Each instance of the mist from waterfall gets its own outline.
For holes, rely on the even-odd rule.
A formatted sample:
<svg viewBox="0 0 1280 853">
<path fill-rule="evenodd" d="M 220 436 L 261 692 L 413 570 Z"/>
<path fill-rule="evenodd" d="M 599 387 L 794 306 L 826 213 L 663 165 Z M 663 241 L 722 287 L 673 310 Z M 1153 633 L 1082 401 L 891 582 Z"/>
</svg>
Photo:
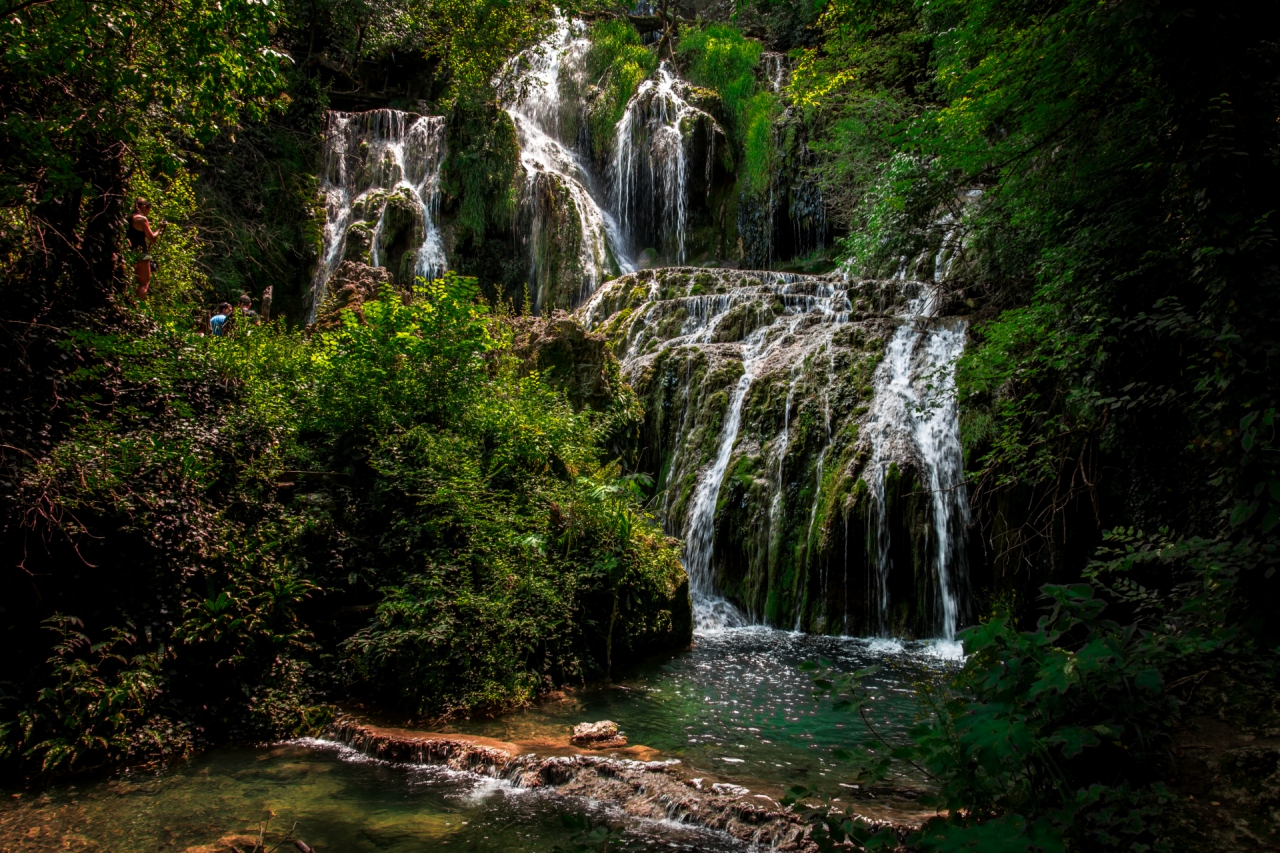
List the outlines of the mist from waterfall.
<svg viewBox="0 0 1280 853">
<path fill-rule="evenodd" d="M 349 228 L 358 221 L 374 223 L 367 248 L 372 265 L 386 265 L 384 234 L 389 202 L 394 195 L 416 208 L 414 251 L 412 274 L 430 280 L 442 276 L 447 264 L 438 222 L 440 199 L 440 174 L 446 152 L 444 118 L 383 109 L 362 113 L 329 112 L 324 136 L 323 163 L 319 188 L 325 204 L 325 223 L 321 253 L 312 284 L 308 322 L 312 322 L 326 292 L 328 281 L 347 253 Z"/>
</svg>

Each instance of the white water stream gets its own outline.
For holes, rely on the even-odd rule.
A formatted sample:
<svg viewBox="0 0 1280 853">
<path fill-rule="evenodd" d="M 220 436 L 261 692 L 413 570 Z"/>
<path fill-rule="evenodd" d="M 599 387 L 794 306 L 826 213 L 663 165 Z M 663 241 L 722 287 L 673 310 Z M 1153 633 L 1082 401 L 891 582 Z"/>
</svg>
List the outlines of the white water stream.
<svg viewBox="0 0 1280 853">
<path fill-rule="evenodd" d="M 372 265 L 385 265 L 385 221 L 390 198 L 397 195 L 416 209 L 414 251 L 413 274 L 431 280 L 443 274 L 447 263 L 437 222 L 440 202 L 440 172 L 445 156 L 445 123 L 442 117 L 420 116 L 393 110 L 379 110 L 363 113 L 330 112 L 324 139 L 324 164 L 320 179 L 320 191 L 324 199 L 326 217 L 321 255 L 312 283 L 312 301 L 307 322 L 311 322 L 326 293 L 328 282 L 347 252 L 348 230 L 355 221 L 374 222 L 369 249 Z"/>
<path fill-rule="evenodd" d="M 543 311 L 552 283 L 543 280 L 541 260 L 557 236 L 552 226 L 553 213 L 541 200 L 563 190 L 571 201 L 579 232 L 578 261 L 582 279 L 577 302 L 590 296 L 606 277 L 636 269 L 624 250 L 624 241 L 614 216 L 597 202 L 594 193 L 595 182 L 585 157 L 562 137 L 561 75 L 580 73 L 584 55 L 589 45 L 582 22 L 558 18 L 554 32 L 544 42 L 514 58 L 499 79 L 504 108 L 515 124 L 521 152 L 520 160 L 525 176 L 524 204 L 531 209 L 531 278 L 535 293 L 535 312 Z"/>
<path fill-rule="evenodd" d="M 871 587 L 868 599 L 877 606 L 870 620 L 881 634 L 889 633 L 889 582 L 893 568 L 886 488 L 892 465 L 914 460 L 931 499 L 933 527 L 933 566 L 936 586 L 934 625 L 938 636 L 952 641 L 960 624 L 967 580 L 964 534 L 969 518 L 955 388 L 955 364 L 964 349 L 965 323 L 955 319 L 936 319 L 936 289 L 921 283 L 907 304 L 875 376 L 875 397 L 865 429 L 873 451 L 864 474 L 877 509 L 874 528 L 868 535 L 876 558 L 876 572 L 868 578 Z"/>
<path fill-rule="evenodd" d="M 661 222 L 661 243 L 670 247 L 677 264 L 685 262 L 688 219 L 689 167 L 687 141 L 696 120 L 705 120 L 711 128 L 716 125 L 712 116 L 686 102 L 688 84 L 681 80 L 670 62 L 663 61 L 653 77 L 641 83 L 616 128 L 614 144 L 613 184 L 613 203 L 624 236 L 634 245 L 640 225 L 650 222 Z M 648 193 L 643 192 L 647 177 Z"/>
</svg>

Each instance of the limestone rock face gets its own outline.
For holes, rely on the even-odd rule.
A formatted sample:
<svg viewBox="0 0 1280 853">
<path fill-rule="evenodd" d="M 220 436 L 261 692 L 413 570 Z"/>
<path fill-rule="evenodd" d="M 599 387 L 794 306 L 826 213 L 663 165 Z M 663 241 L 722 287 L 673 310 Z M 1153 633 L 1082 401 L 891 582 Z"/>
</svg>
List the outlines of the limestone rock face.
<svg viewBox="0 0 1280 853">
<path fill-rule="evenodd" d="M 580 723 L 573 728 L 570 740 L 575 745 L 592 749 L 618 748 L 627 745 L 627 738 L 620 734 L 617 724 L 612 721 L 605 720 L 593 723 Z"/>
<path fill-rule="evenodd" d="M 327 282 L 327 293 L 316 314 L 315 325 L 320 328 L 332 328 L 341 324 L 341 313 L 345 310 L 351 310 L 363 319 L 362 305 L 366 302 L 377 299 L 384 286 L 392 281 L 390 273 L 383 267 L 372 267 L 362 263 L 344 260 Z"/>
<path fill-rule="evenodd" d="M 535 370 L 550 384 L 565 392 L 575 408 L 589 407 L 598 410 L 606 409 L 622 386 L 617 361 L 609 351 L 605 335 L 589 333 L 565 311 L 556 311 L 548 317 L 521 317 L 512 321 L 515 331 L 513 350 L 531 370 Z"/>
<path fill-rule="evenodd" d="M 602 266 L 606 259 L 594 259 L 593 246 L 584 245 L 584 235 L 580 220 L 582 213 L 567 181 L 561 176 L 548 172 L 537 172 L 528 179 L 522 202 L 522 213 L 527 222 L 525 228 L 530 251 L 531 278 L 534 283 L 532 309 L 539 314 L 573 307 L 580 303 L 586 280 L 593 274 L 592 266 Z"/>
<path fill-rule="evenodd" d="M 396 281 L 409 287 L 412 283 L 418 247 L 422 245 L 426 232 L 423 209 L 407 187 L 389 195 L 381 214 L 381 228 L 378 235 L 378 258 L 381 265 L 392 271 Z"/>
<path fill-rule="evenodd" d="M 900 636 L 930 636 L 937 607 L 930 494 L 921 480 L 921 463 L 910 445 L 893 448 L 880 499 L 872 493 L 881 479 L 868 469 L 872 448 L 867 436 L 875 394 L 874 377 L 898 322 L 896 314 L 920 285 L 911 282 L 847 281 L 840 277 L 684 267 L 640 271 L 609 282 L 578 312 L 589 331 L 607 338 L 622 373 L 644 404 L 645 420 L 639 439 L 638 467 L 655 476 L 654 507 L 668 533 L 689 538 L 699 485 L 717 459 L 735 398 L 740 395 L 738 429 L 716 499 L 709 570 L 716 590 L 756 621 L 819 633 L 891 633 Z M 893 566 L 886 583 L 880 567 Z"/>
</svg>

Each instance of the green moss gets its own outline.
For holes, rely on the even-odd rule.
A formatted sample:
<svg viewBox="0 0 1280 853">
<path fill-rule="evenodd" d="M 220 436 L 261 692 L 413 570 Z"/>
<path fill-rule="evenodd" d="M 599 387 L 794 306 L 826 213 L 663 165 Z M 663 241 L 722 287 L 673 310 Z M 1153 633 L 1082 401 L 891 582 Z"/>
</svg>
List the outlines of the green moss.
<svg viewBox="0 0 1280 853">
<path fill-rule="evenodd" d="M 482 242 L 488 228 L 504 228 L 510 223 L 516 208 L 519 164 L 519 146 L 515 128 L 510 116 L 493 102 L 478 106 L 458 106 L 450 117 L 447 143 L 448 153 L 442 168 L 441 186 L 447 198 L 446 211 L 458 241 Z"/>
<path fill-rule="evenodd" d="M 610 18 L 593 23 L 588 35 L 590 44 L 585 57 L 587 79 L 597 88 L 597 94 L 589 109 L 590 136 L 597 153 L 602 153 L 612 141 L 615 127 L 625 112 L 627 104 L 641 83 L 657 68 L 658 58 L 654 51 L 644 46 L 636 29 L 626 20 Z"/>
</svg>

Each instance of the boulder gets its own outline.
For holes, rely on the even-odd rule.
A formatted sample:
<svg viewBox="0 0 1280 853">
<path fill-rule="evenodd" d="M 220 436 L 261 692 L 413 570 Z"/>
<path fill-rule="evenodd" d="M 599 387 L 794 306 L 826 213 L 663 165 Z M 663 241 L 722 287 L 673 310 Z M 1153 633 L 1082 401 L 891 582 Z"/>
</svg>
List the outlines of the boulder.
<svg viewBox="0 0 1280 853">
<path fill-rule="evenodd" d="M 575 408 L 608 409 L 622 385 L 618 375 L 618 363 L 608 351 L 606 336 L 587 332 L 579 322 L 564 311 L 556 311 L 545 317 L 519 317 L 512 320 L 514 334 L 512 350 L 530 371 L 535 370 L 552 386 L 564 391 Z"/>
<path fill-rule="evenodd" d="M 617 724 L 607 720 L 593 723 L 580 723 L 573 728 L 570 740 L 574 745 L 590 749 L 606 749 L 623 747 L 627 745 L 627 738 L 620 734 Z"/>
<path fill-rule="evenodd" d="M 319 328 L 334 328 L 341 324 L 341 315 L 344 310 L 350 310 L 363 320 L 363 303 L 378 299 L 384 286 L 393 280 L 386 269 L 347 260 L 342 262 L 327 282 L 327 293 L 316 313 L 315 326 Z"/>
</svg>

